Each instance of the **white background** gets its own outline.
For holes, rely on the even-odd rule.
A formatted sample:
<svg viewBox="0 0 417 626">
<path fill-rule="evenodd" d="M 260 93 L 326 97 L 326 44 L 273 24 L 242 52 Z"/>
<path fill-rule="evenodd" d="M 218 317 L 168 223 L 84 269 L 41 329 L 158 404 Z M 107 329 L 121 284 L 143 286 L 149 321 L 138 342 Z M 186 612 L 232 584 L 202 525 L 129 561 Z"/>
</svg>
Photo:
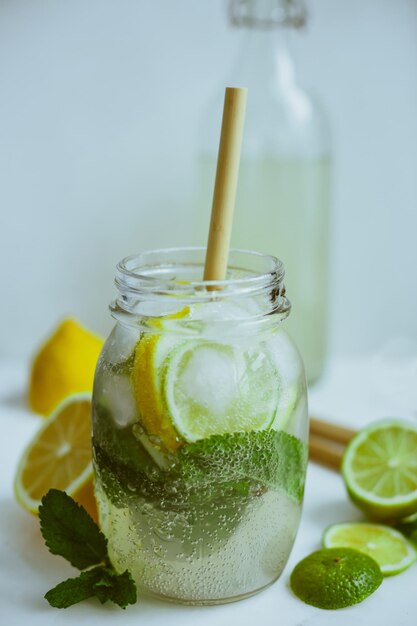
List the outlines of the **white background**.
<svg viewBox="0 0 417 626">
<path fill-rule="evenodd" d="M 237 51 L 241 34 L 228 28 L 223 0 L 0 0 L 0 272 L 2 296 L 0 311 L 0 356 L 26 357 L 63 314 L 73 314 L 103 334 L 111 326 L 106 306 L 112 295 L 114 266 L 121 257 L 144 248 L 195 243 L 191 240 L 190 219 L 198 123 L 208 100 L 222 80 Z M 333 353 L 378 352 L 387 340 L 402 336 L 413 348 L 417 341 L 417 0 L 307 0 L 311 16 L 307 30 L 292 39 L 301 82 L 317 91 L 326 105 L 333 129 L 335 162 L 331 282 L 331 349 Z"/>
</svg>

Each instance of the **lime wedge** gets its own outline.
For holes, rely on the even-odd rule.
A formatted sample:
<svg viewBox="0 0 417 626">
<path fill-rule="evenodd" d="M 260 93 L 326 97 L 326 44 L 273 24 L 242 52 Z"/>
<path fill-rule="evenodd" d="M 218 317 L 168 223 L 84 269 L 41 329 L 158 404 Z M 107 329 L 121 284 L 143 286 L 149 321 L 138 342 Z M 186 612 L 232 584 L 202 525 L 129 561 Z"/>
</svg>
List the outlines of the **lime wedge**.
<svg viewBox="0 0 417 626">
<path fill-rule="evenodd" d="M 363 523 L 341 523 L 330 526 L 325 532 L 323 538 L 323 545 L 327 548 L 350 547 L 369 555 L 377 562 L 384 576 L 398 574 L 412 565 L 417 558 L 417 552 L 409 541 L 399 532 L 390 527 L 381 524 Z"/>
<path fill-rule="evenodd" d="M 378 422 L 362 430 L 354 437 L 345 450 L 342 465 L 342 474 L 349 494 L 353 501 L 372 518 L 383 520 L 396 520 L 411 514 L 417 510 L 417 425 L 406 421 L 393 419 Z"/>
<path fill-rule="evenodd" d="M 367 555 L 350 548 L 326 548 L 311 554 L 296 565 L 290 577 L 290 585 L 294 594 L 304 602 L 321 609 L 338 609 L 354 605 L 364 600 L 379 587 L 383 579 L 380 569 L 376 561 Z"/>
<path fill-rule="evenodd" d="M 165 410 L 176 430 L 185 441 L 192 442 L 218 434 L 255 431 L 269 428 L 275 416 L 278 400 L 277 372 L 268 354 L 259 350 L 240 350 L 228 344 L 204 340 L 186 341 L 172 352 L 167 360 L 162 385 L 164 393 Z"/>
</svg>

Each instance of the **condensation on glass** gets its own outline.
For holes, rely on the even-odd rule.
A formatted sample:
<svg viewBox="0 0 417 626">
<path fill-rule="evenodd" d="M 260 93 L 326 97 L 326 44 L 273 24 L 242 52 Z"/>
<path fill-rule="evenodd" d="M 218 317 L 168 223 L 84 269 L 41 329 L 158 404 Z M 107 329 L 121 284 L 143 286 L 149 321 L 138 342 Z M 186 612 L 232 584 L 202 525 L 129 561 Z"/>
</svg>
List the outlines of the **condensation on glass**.
<svg viewBox="0 0 417 626">
<path fill-rule="evenodd" d="M 283 328 L 290 309 L 283 282 L 284 268 L 276 258 L 251 252 L 231 251 L 227 279 L 222 282 L 202 282 L 205 249 L 193 248 L 154 251 L 127 258 L 118 265 L 116 280 L 118 294 L 110 309 L 117 322 L 103 349 L 96 370 L 93 397 L 93 443 L 96 489 L 101 527 L 107 537 L 111 561 L 120 572 L 130 570 L 140 590 L 165 599 L 192 604 L 213 604 L 233 601 L 260 591 L 279 577 L 291 551 L 300 519 L 306 464 L 307 424 L 306 382 L 301 357 Z"/>
</svg>

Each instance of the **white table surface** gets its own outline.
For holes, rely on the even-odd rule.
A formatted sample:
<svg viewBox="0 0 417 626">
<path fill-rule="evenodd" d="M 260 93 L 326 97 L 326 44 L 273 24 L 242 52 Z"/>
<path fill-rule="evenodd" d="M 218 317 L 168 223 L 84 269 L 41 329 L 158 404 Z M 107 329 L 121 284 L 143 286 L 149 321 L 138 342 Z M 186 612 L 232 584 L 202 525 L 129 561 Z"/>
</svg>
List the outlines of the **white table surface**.
<svg viewBox="0 0 417 626">
<path fill-rule="evenodd" d="M 124 611 L 109 604 L 103 606 L 93 599 L 65 610 L 52 609 L 43 598 L 45 592 L 67 577 L 76 575 L 76 571 L 60 557 L 50 555 L 41 538 L 38 521 L 20 508 L 13 496 L 12 483 L 16 464 L 23 448 L 42 421 L 26 409 L 25 393 L 27 373 L 25 364 L 4 362 L 0 366 L 0 586 L 0 626 L 43 626 L 88 622 L 89 626 L 142 624 L 148 626 L 250 626 L 325 626 L 329 624 L 356 626 L 411 626 L 417 624 L 417 564 L 398 576 L 384 580 L 380 588 L 361 605 L 337 611 L 323 611 L 304 604 L 293 596 L 288 586 L 289 573 L 299 560 L 320 546 L 321 535 L 326 526 L 339 521 L 360 519 L 360 514 L 349 501 L 339 475 L 313 464 L 309 465 L 302 522 L 290 559 L 280 579 L 266 591 L 238 603 L 212 607 L 187 607 L 141 598 L 136 605 Z M 325 379 L 310 392 L 310 412 L 356 428 L 372 420 L 394 415 L 417 419 L 414 391 L 408 395 L 404 376 L 389 375 L 373 358 L 333 360 L 328 366 Z"/>
</svg>

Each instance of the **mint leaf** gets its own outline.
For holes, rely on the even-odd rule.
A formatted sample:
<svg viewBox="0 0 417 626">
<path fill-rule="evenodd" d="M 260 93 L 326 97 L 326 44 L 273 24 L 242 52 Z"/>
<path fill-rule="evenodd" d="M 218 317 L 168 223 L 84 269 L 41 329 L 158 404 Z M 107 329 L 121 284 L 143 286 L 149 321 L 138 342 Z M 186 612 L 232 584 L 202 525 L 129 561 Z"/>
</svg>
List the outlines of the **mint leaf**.
<svg viewBox="0 0 417 626">
<path fill-rule="evenodd" d="M 243 484 L 247 481 L 271 488 L 281 488 L 295 501 L 300 502 L 303 494 L 307 455 L 306 446 L 296 438 L 283 431 L 268 430 L 264 431 L 241 432 L 212 436 L 181 448 L 178 453 L 178 466 L 183 480 L 188 483 L 203 486 L 215 483 Z"/>
<path fill-rule="evenodd" d="M 97 459 L 98 476 L 107 494 L 117 506 L 126 506 L 132 496 L 126 485 L 135 485 L 135 496 L 140 495 L 151 501 L 168 503 L 172 501 L 175 507 L 180 500 L 185 506 L 219 497 L 246 497 L 262 488 L 281 488 L 293 501 L 300 502 L 303 495 L 307 458 L 307 447 L 299 439 L 285 432 L 272 430 L 264 431 L 239 432 L 212 436 L 179 448 L 175 461 L 165 469 L 158 467 L 138 441 L 124 446 L 121 454 L 112 436 L 93 438 L 94 453 Z M 117 432 L 114 436 L 134 440 L 128 428 Z"/>
<path fill-rule="evenodd" d="M 56 608 L 67 608 L 72 605 L 78 603 L 95 595 L 95 585 L 101 580 L 101 565 L 97 568 L 83 572 L 78 577 L 65 580 L 49 591 L 44 596 L 50 605 Z"/>
<path fill-rule="evenodd" d="M 83 572 L 78 577 L 65 580 L 49 591 L 44 595 L 50 605 L 56 608 L 67 608 L 88 598 L 96 596 L 102 604 L 109 600 L 117 604 L 124 609 L 129 604 L 134 604 L 137 599 L 136 587 L 130 574 L 127 570 L 122 574 L 118 574 L 111 569 L 103 566 L 99 566 L 93 569 Z"/>
<path fill-rule="evenodd" d="M 126 570 L 125 572 L 120 575 L 110 571 L 107 571 L 107 579 L 96 584 L 95 588 L 97 596 L 100 588 L 104 589 L 108 599 L 110 600 L 124 609 L 127 605 L 136 603 L 137 599 L 137 593 L 135 584 L 130 572 Z"/>
<path fill-rule="evenodd" d="M 113 418 L 111 412 L 106 408 L 100 405 L 94 406 L 93 416 L 94 432 L 93 447 L 99 446 L 109 454 L 114 459 L 128 466 L 133 471 L 143 472 L 147 475 L 153 475 L 158 472 L 158 468 L 152 458 L 135 436 L 132 431 L 132 425 L 122 428 L 115 428 Z"/>
<path fill-rule="evenodd" d="M 83 507 L 78 504 L 64 492 L 56 489 L 50 489 L 42 499 L 42 503 L 39 508 L 41 531 L 46 544 L 52 554 L 63 556 L 74 566 L 81 570 L 99 564 L 108 562 L 107 549 L 107 540 L 96 524 Z"/>
<path fill-rule="evenodd" d="M 51 553 L 62 556 L 78 569 L 85 569 L 97 565 L 93 569 L 83 572 L 76 578 L 67 579 L 46 593 L 45 597 L 51 606 L 58 608 L 66 608 L 88 598 L 96 596 L 102 604 L 109 600 L 117 604 L 124 609 L 129 604 L 135 603 L 137 598 L 136 586 L 131 575 L 127 570 L 121 575 L 116 572 L 110 562 L 107 550 L 107 540 L 96 524 L 86 511 L 64 492 L 56 489 L 51 489 L 42 499 L 39 514 L 42 534 Z"/>
</svg>

